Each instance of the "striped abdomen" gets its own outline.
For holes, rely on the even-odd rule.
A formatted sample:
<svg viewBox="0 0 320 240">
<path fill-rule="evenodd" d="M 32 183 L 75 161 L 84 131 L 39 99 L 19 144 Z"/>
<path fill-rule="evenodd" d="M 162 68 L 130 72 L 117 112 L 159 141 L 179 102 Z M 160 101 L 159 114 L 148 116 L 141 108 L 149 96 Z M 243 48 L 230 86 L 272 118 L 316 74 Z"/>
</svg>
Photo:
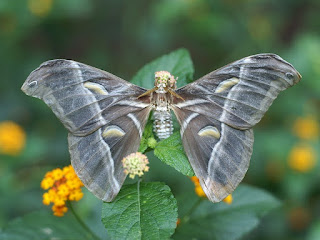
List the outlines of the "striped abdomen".
<svg viewBox="0 0 320 240">
<path fill-rule="evenodd" d="M 171 113 L 169 109 L 164 110 L 164 109 L 155 108 L 153 115 L 154 120 L 153 125 L 153 129 L 156 134 L 160 140 L 163 139 L 168 138 L 173 132 L 173 128 L 171 116 Z"/>
</svg>

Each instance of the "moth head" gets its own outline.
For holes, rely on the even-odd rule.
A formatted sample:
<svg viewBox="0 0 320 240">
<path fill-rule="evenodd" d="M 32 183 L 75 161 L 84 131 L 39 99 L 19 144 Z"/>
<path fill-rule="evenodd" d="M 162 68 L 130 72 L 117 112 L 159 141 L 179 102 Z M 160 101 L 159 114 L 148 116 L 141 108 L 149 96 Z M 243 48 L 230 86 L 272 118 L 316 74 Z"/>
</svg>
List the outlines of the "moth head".
<svg viewBox="0 0 320 240">
<path fill-rule="evenodd" d="M 175 90 L 176 88 L 176 84 L 177 78 L 176 78 L 168 72 L 166 71 L 158 71 L 160 72 L 155 72 L 155 84 L 154 84 L 157 93 L 167 93 L 169 89 L 170 90 Z"/>
</svg>

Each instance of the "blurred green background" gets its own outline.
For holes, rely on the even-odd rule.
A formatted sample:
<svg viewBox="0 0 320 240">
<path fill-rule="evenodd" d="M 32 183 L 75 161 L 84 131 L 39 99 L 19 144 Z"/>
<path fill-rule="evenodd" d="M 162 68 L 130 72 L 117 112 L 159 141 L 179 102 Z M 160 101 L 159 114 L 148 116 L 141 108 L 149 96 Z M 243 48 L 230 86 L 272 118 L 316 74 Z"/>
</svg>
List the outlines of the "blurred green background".
<svg viewBox="0 0 320 240">
<path fill-rule="evenodd" d="M 70 164 L 67 146 L 67 132 L 48 107 L 41 101 L 25 96 L 20 89 L 28 74 L 46 60 L 58 58 L 73 59 L 105 70 L 129 81 L 145 63 L 181 47 L 189 50 L 194 63 L 196 79 L 213 70 L 240 58 L 257 53 L 268 52 L 276 53 L 294 65 L 303 77 L 299 84 L 281 94 L 255 129 L 255 145 L 250 167 L 244 182 L 265 189 L 283 202 L 282 208 L 266 216 L 256 230 L 243 239 L 320 239 L 320 157 L 319 128 L 320 104 L 320 2 L 316 0 L 237 0 L 212 1 L 206 0 L 108 1 L 100 0 L 36 0 L 12 1 L 0 0 L 0 71 L 1 75 L 0 104 L 0 228 L 5 226 L 10 220 L 39 209 L 51 209 L 42 204 L 42 192 L 39 183 L 47 171 Z M 148 179 L 167 182 L 176 196 L 185 191 L 193 191 L 192 181 L 151 156 L 151 166 Z M 100 216 L 100 202 L 86 191 L 85 197 L 76 205 L 81 214 L 93 228 L 99 228 Z"/>
</svg>

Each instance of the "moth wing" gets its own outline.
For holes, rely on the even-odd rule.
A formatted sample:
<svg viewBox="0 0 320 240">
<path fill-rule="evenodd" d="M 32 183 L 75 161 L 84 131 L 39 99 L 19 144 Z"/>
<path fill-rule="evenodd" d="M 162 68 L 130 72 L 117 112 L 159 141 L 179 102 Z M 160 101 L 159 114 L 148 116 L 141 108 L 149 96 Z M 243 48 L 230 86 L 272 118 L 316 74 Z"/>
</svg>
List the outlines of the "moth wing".
<svg viewBox="0 0 320 240">
<path fill-rule="evenodd" d="M 41 99 L 48 105 L 63 124 L 73 135 L 80 136 L 85 136 L 95 131 L 113 120 L 134 110 L 141 109 L 149 105 L 147 98 L 136 98 L 147 90 L 139 87 L 109 73 L 87 65 L 70 60 L 57 59 L 45 62 L 38 68 L 31 73 L 23 85 L 22 90 L 28 95 Z"/>
<path fill-rule="evenodd" d="M 77 174 L 86 187 L 98 197 L 105 201 L 112 201 L 119 191 L 126 177 L 121 161 L 127 155 L 138 150 L 140 141 L 144 127 L 151 109 L 148 97 L 136 98 L 146 90 L 123 80 L 111 74 L 84 64 L 69 60 L 61 60 L 47 61 L 31 73 L 21 88 L 28 95 L 42 99 L 52 110 L 69 132 L 68 141 L 72 164 Z"/>
<path fill-rule="evenodd" d="M 248 169 L 253 147 L 253 129 L 243 130 L 235 129 L 213 118 L 197 113 L 189 111 L 185 111 L 175 108 L 174 111 L 181 125 L 181 134 L 184 148 L 195 174 L 198 178 L 203 189 L 210 201 L 214 202 L 218 202 L 222 200 L 235 189 L 244 177 Z"/>
<path fill-rule="evenodd" d="M 258 54 L 241 59 L 210 73 L 196 81 L 181 88 L 176 91 L 185 101 L 176 98 L 175 104 L 178 108 L 195 112 L 214 118 L 228 125 L 238 129 L 249 129 L 259 122 L 274 100 L 280 92 L 299 82 L 302 77 L 293 66 L 275 54 Z"/>
<path fill-rule="evenodd" d="M 101 127 L 96 131 L 84 137 L 76 136 L 70 133 L 68 137 L 69 146 L 69 150 L 71 157 L 71 162 L 77 174 L 84 184 L 94 195 L 107 202 L 112 201 L 118 193 L 127 175 L 124 171 L 122 163 L 122 159 L 130 154 L 138 151 L 143 130 L 150 112 L 150 108 L 145 108 L 145 109 L 130 113 L 122 116 Z"/>
<path fill-rule="evenodd" d="M 174 98 L 172 108 L 181 126 L 181 135 L 185 151 L 196 175 L 199 179 L 202 187 L 209 199 L 214 202 L 220 201 L 233 191 L 243 178 L 249 166 L 253 143 L 253 132 L 251 128 L 260 121 L 263 116 L 279 93 L 300 81 L 301 77 L 294 67 L 275 54 L 259 54 L 241 59 L 210 73 L 196 81 L 176 90 L 176 93 L 184 99 Z"/>
</svg>

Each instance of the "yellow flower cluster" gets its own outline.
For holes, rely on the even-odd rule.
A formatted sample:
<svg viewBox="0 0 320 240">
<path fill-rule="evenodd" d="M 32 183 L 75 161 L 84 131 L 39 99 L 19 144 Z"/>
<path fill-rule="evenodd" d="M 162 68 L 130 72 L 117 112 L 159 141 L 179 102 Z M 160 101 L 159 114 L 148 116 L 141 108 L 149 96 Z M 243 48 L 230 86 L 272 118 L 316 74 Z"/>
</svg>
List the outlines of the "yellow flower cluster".
<svg viewBox="0 0 320 240">
<path fill-rule="evenodd" d="M 311 142 L 319 137 L 319 128 L 320 130 L 319 124 L 315 117 L 311 116 L 306 116 L 308 117 L 303 117 L 297 118 L 293 126 L 292 130 L 295 135 L 300 139 L 300 143 L 296 144 L 291 150 L 288 157 L 288 163 L 289 167 L 295 170 L 303 173 L 307 172 L 311 170 L 316 166 L 317 162 L 317 158 L 315 149 L 312 146 Z"/>
<path fill-rule="evenodd" d="M 288 162 L 289 166 L 293 169 L 300 172 L 307 172 L 314 168 L 316 164 L 316 155 L 314 149 L 310 146 L 306 144 L 301 144 L 293 147 L 289 155 Z"/>
<path fill-rule="evenodd" d="M 293 133 L 297 136 L 302 139 L 308 140 L 317 138 L 319 135 L 319 126 L 318 122 L 315 118 L 311 116 L 306 116 L 308 117 L 301 117 L 297 118 L 293 126 Z"/>
<path fill-rule="evenodd" d="M 5 121 L 0 123 L 0 153 L 16 156 L 14 155 L 18 155 L 21 152 L 25 145 L 26 134 L 22 127 L 11 121 Z"/>
<path fill-rule="evenodd" d="M 133 179 L 136 175 L 141 176 L 146 172 L 150 169 L 149 168 L 147 165 L 149 162 L 147 156 L 139 152 L 135 152 L 137 153 L 133 153 L 124 158 L 123 157 L 122 163 L 124 168 L 124 172 L 127 174 L 129 174 L 129 177 Z"/>
<path fill-rule="evenodd" d="M 193 182 L 195 186 L 195 190 L 196 194 L 200 197 L 205 197 L 205 198 L 207 197 L 202 188 L 200 184 L 199 179 L 195 176 L 194 176 L 190 178 L 192 182 Z M 230 194 L 222 201 L 228 204 L 231 204 L 233 200 L 233 198 L 231 194 Z"/>
<path fill-rule="evenodd" d="M 66 206 L 66 201 L 79 201 L 83 196 L 83 192 L 82 194 L 81 188 L 83 184 L 76 174 L 72 166 L 70 165 L 63 168 L 64 169 L 57 168 L 51 171 L 47 172 L 44 178 L 41 182 L 41 188 L 48 191 L 43 194 L 43 204 L 48 205 L 53 202 L 53 205 L 52 209 L 55 216 L 63 216 L 65 212 L 69 209 Z"/>
<path fill-rule="evenodd" d="M 193 182 L 195 186 L 195 190 L 196 194 L 200 197 L 205 197 L 205 198 L 207 197 L 202 188 L 200 184 L 199 179 L 195 176 L 194 176 L 190 178 L 192 182 Z"/>
</svg>

